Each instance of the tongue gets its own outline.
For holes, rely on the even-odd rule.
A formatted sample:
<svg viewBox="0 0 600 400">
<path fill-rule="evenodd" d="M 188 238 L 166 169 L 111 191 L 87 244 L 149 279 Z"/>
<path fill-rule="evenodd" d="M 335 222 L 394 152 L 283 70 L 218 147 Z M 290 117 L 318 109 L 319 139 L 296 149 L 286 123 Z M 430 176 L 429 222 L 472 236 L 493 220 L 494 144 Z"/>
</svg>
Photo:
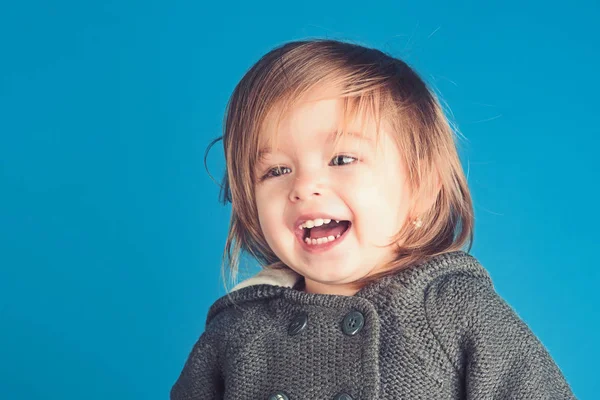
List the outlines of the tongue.
<svg viewBox="0 0 600 400">
<path fill-rule="evenodd" d="M 315 239 L 331 236 L 335 237 L 339 234 L 343 233 L 347 227 L 348 223 L 344 221 L 340 221 L 340 223 L 336 223 L 335 221 L 332 221 L 328 224 L 324 224 L 318 227 L 311 228 L 310 233 L 310 238 Z"/>
</svg>

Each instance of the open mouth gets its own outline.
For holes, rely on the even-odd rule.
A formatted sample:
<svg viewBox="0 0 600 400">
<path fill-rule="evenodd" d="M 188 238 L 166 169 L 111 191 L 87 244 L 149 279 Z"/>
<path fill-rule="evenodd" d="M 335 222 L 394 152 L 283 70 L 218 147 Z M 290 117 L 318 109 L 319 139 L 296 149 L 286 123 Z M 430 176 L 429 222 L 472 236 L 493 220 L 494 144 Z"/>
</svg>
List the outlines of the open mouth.
<svg viewBox="0 0 600 400">
<path fill-rule="evenodd" d="M 352 222 L 345 220 L 340 220 L 339 222 L 333 221 L 327 224 L 324 224 L 320 226 L 311 228 L 304 228 L 303 233 L 302 240 L 307 243 L 307 239 L 311 242 L 315 240 L 323 239 L 334 240 L 339 237 L 350 228 Z"/>
</svg>

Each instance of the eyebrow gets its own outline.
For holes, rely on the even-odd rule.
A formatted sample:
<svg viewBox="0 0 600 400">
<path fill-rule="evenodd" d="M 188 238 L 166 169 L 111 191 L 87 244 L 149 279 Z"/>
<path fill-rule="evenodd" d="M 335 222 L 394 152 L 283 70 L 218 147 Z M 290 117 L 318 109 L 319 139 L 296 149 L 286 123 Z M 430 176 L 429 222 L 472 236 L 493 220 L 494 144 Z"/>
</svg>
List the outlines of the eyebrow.
<svg viewBox="0 0 600 400">
<path fill-rule="evenodd" d="M 354 139 L 372 144 L 374 142 L 371 138 L 355 132 L 346 132 L 345 134 Z M 259 150 L 259 159 L 261 159 L 265 156 L 271 153 L 271 148 L 264 147 Z M 337 131 L 333 131 L 328 134 L 328 138 L 327 143 L 332 143 L 335 138 Z"/>
</svg>

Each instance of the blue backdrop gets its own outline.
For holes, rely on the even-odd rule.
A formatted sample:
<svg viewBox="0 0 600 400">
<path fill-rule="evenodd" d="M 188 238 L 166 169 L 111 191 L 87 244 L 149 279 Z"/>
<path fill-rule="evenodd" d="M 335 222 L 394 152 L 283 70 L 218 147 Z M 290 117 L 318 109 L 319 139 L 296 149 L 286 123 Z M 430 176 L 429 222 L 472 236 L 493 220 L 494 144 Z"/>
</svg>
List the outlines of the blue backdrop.
<svg viewBox="0 0 600 400">
<path fill-rule="evenodd" d="M 203 327 L 207 309 L 224 291 L 218 270 L 231 208 L 218 204 L 218 188 L 203 168 L 203 155 L 209 140 L 220 135 L 225 104 L 238 79 L 264 53 L 287 40 L 321 37 L 350 40 L 387 51 L 411 64 L 447 103 L 449 114 L 464 136 L 461 153 L 475 203 L 476 219 L 474 254 L 490 272 L 498 290 L 546 346 L 580 399 L 593 399 L 600 389 L 595 363 L 600 357 L 597 343 L 600 302 L 598 298 L 598 154 L 599 60 L 598 2 L 553 3 L 534 1 L 467 2 L 457 6 L 445 1 L 339 1 L 206 3 L 197 1 L 13 2 L 0 6 L 0 335 L 0 399 L 165 399 Z M 220 142 L 207 158 L 211 174 L 220 177 L 225 167 Z"/>
</svg>

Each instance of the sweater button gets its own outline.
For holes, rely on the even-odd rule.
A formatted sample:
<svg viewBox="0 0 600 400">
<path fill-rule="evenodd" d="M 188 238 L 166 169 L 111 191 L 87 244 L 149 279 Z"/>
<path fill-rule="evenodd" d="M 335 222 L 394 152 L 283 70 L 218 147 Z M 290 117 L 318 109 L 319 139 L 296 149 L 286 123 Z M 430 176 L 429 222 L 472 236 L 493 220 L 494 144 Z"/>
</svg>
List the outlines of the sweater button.
<svg viewBox="0 0 600 400">
<path fill-rule="evenodd" d="M 271 394 L 268 399 L 269 400 L 289 400 L 288 396 L 285 393 L 281 392 L 278 392 Z"/>
<path fill-rule="evenodd" d="M 296 315 L 292 321 L 289 326 L 288 332 L 290 336 L 296 335 L 305 329 L 307 325 L 308 319 L 308 314 L 305 312 L 299 313 L 301 314 Z"/>
<path fill-rule="evenodd" d="M 342 328 L 343 332 L 347 335 L 352 336 L 361 330 L 364 325 L 364 318 L 363 314 L 358 311 L 350 311 L 345 317 L 343 321 Z"/>
<path fill-rule="evenodd" d="M 345 393 L 338 393 L 334 398 L 334 400 L 353 400 L 353 399 L 349 394 Z"/>
</svg>

